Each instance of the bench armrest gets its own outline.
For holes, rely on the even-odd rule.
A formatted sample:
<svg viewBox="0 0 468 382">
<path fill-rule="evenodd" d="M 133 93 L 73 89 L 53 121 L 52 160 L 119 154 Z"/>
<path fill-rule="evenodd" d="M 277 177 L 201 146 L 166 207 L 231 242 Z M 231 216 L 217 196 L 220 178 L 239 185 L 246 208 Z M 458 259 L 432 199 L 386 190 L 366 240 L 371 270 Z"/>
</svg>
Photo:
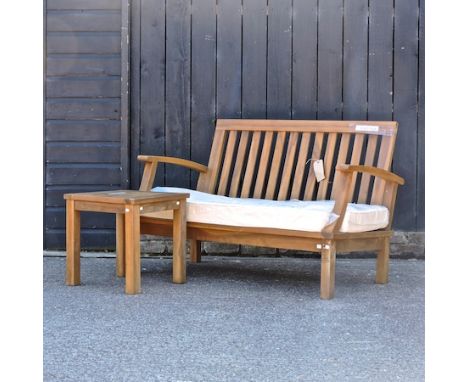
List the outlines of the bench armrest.
<svg viewBox="0 0 468 382">
<path fill-rule="evenodd" d="M 347 205 L 351 202 L 354 191 L 353 180 L 356 173 L 365 173 L 380 179 L 383 183 L 383 187 L 382 191 L 376 191 L 380 194 L 372 198 L 372 204 L 380 204 L 386 206 L 389 211 L 389 225 L 385 228 L 390 228 L 392 221 L 396 198 L 397 189 L 399 185 L 404 185 L 405 182 L 403 178 L 389 171 L 376 167 L 361 165 L 355 165 L 341 164 L 336 166 L 336 172 L 335 181 L 339 182 L 338 186 L 341 191 L 338 196 L 333 209 L 332 213 L 338 215 L 337 219 L 323 228 L 322 232 L 327 235 L 339 232 L 346 212 Z"/>
<path fill-rule="evenodd" d="M 193 161 L 188 160 L 174 157 L 164 156 L 160 156 L 140 155 L 136 158 L 139 160 L 145 162 L 145 165 L 141 183 L 140 186 L 140 191 L 148 191 L 152 188 L 156 174 L 157 167 L 159 163 L 165 163 L 177 165 L 198 171 L 200 173 L 205 173 L 208 171 L 208 167 Z"/>
</svg>

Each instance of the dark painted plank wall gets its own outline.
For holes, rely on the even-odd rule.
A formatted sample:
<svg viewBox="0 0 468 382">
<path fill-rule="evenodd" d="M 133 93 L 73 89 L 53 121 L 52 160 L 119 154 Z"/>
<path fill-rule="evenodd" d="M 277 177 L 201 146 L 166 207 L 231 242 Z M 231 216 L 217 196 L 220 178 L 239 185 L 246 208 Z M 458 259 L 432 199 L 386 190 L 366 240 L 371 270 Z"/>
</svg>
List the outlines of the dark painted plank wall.
<svg viewBox="0 0 468 382">
<path fill-rule="evenodd" d="M 120 188 L 122 184 L 121 99 L 121 0 L 48 0 L 46 6 L 46 24 L 45 117 L 45 176 L 44 247 L 51 249 L 65 247 L 65 207 L 63 193 Z M 82 224 L 82 243 L 84 248 L 105 248 L 114 244 L 114 218 L 110 215 L 83 213 Z"/>
<path fill-rule="evenodd" d="M 130 65 L 131 71 L 130 126 L 126 132 L 130 135 L 130 177 L 132 189 L 138 187 L 142 167 L 135 159 L 139 153 L 180 156 L 207 163 L 216 118 L 280 118 L 397 120 L 400 125 L 393 169 L 408 180 L 399 195 L 395 226 L 399 230 L 423 230 L 424 224 L 424 0 L 190 0 L 133 0 L 131 4 Z M 46 246 L 58 245 L 63 237 L 59 217 L 63 192 L 120 186 L 119 149 L 126 151 L 120 143 L 122 135 L 120 90 L 121 44 L 120 26 L 121 0 L 48 0 L 47 67 L 46 89 L 47 93 L 45 137 L 46 143 L 46 214 Z M 168 166 L 157 173 L 157 184 L 196 186 L 196 174 Z M 104 245 L 111 242 L 112 228 L 108 222 L 101 227 L 107 238 L 92 242 Z M 100 231 L 88 230 L 97 220 L 90 220 L 85 232 L 91 243 Z"/>
<path fill-rule="evenodd" d="M 400 127 L 393 169 L 407 179 L 407 185 L 400 190 L 395 227 L 402 230 L 424 230 L 424 91 L 423 0 L 242 0 L 188 0 L 175 18 L 172 11 L 181 7 L 180 1 L 167 2 L 172 7 L 166 11 L 166 29 L 159 23 L 151 23 L 148 14 L 156 14 L 157 0 L 142 0 L 133 2 L 133 61 L 132 74 L 134 90 L 132 101 L 134 116 L 133 135 L 138 137 L 139 146 L 133 145 L 133 158 L 139 152 L 177 155 L 207 163 L 215 118 L 293 118 L 398 120 Z M 152 137 L 146 138 L 157 124 L 159 132 L 163 111 L 152 116 L 153 110 L 160 101 L 166 106 L 164 145 Z M 165 184 L 195 186 L 195 176 L 180 175 L 167 167 Z M 166 75 L 164 99 L 138 90 L 138 86 L 153 87 Z M 151 52 L 160 58 L 150 64 L 143 58 Z M 133 163 L 133 174 L 138 174 L 138 164 Z M 136 187 L 140 179 L 133 178 L 131 183 Z M 160 60 L 165 51 L 165 64 Z M 165 182 L 160 173 L 158 182 Z M 145 31 L 154 28 L 150 35 Z"/>
</svg>

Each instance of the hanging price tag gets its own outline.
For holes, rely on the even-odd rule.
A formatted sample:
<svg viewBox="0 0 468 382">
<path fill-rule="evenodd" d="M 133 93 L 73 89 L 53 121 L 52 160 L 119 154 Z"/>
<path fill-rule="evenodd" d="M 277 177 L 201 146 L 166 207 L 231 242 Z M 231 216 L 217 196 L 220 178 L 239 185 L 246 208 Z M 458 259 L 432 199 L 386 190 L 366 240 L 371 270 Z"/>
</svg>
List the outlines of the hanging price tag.
<svg viewBox="0 0 468 382">
<path fill-rule="evenodd" d="M 313 166 L 314 172 L 317 182 L 319 182 L 325 179 L 324 168 L 323 164 L 323 160 L 319 159 L 321 160 L 316 160 L 313 162 Z"/>
</svg>

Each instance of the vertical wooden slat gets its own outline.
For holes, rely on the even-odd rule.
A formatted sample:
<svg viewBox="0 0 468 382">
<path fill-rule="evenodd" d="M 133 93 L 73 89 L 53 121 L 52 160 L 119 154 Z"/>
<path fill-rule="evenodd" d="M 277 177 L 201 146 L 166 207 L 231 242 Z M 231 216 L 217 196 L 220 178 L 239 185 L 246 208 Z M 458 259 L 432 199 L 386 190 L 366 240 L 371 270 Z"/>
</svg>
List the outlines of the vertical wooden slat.
<svg viewBox="0 0 468 382">
<path fill-rule="evenodd" d="M 281 163 L 281 160 L 284 148 L 286 136 L 286 132 L 279 132 L 277 135 L 275 147 L 272 161 L 268 180 L 266 193 L 265 198 L 268 199 L 273 199 L 275 192 L 277 184 L 277 180 L 280 167 Z"/>
<path fill-rule="evenodd" d="M 232 163 L 234 152 L 237 136 L 237 131 L 230 131 L 225 153 L 223 165 L 220 177 L 220 181 L 217 193 L 220 195 L 225 195 L 229 178 L 230 173 L 231 171 Z"/>
<path fill-rule="evenodd" d="M 301 189 L 303 183 L 305 166 L 306 166 L 307 158 L 311 134 L 309 133 L 303 133 L 297 161 L 296 166 L 291 194 L 291 199 L 295 199 L 299 198 Z"/>
<path fill-rule="evenodd" d="M 192 5 L 191 68 L 191 159 L 199 163 L 206 164 L 209 158 L 210 146 L 214 132 L 215 110 L 216 78 L 216 0 L 192 0 Z M 193 171 L 192 174 L 191 185 L 195 184 L 195 180 L 199 176 L 197 172 Z"/>
<path fill-rule="evenodd" d="M 328 136 L 326 152 L 324 158 L 324 164 L 325 178 L 320 183 L 317 196 L 317 200 L 323 200 L 326 198 L 326 194 L 329 186 L 331 170 L 333 162 L 335 149 L 337 138 L 337 133 L 330 133 Z"/>
<path fill-rule="evenodd" d="M 261 157 L 260 159 L 256 181 L 254 192 L 254 198 L 262 198 L 262 193 L 263 193 L 265 177 L 267 169 L 270 153 L 273 136 L 273 132 L 266 132 L 264 138 Z"/>
<path fill-rule="evenodd" d="M 268 118 L 291 118 L 291 56 L 292 0 L 269 0 L 268 5 L 268 28 L 267 89 L 267 114 Z"/>
<path fill-rule="evenodd" d="M 165 50 L 159 48 L 165 44 L 165 0 L 143 0 L 141 4 L 141 46 L 139 67 L 141 67 L 140 99 L 141 110 L 132 110 L 132 115 L 135 111 L 140 113 L 140 132 L 139 137 L 140 151 L 136 154 L 155 155 L 165 155 L 165 75 L 166 71 L 165 62 L 166 54 Z M 163 185 L 164 179 L 165 165 L 161 165 L 154 184 Z M 132 98 L 138 95 L 132 93 Z"/>
<path fill-rule="evenodd" d="M 420 0 L 419 25 L 419 62 L 418 85 L 418 141 L 417 152 L 418 158 L 417 165 L 418 169 L 417 184 L 417 212 L 416 210 L 417 219 L 416 230 L 424 230 L 425 224 L 425 92 L 424 94 L 425 86 L 425 0 Z"/>
<path fill-rule="evenodd" d="M 343 0 L 327 0 L 325 1 L 319 1 L 318 46 L 318 119 L 341 119 L 342 115 L 342 54 Z"/>
<path fill-rule="evenodd" d="M 250 195 L 250 191 L 258 154 L 259 145 L 261 137 L 261 132 L 252 132 L 252 140 L 251 144 L 245 172 L 244 179 L 242 187 L 241 196 L 243 198 L 248 198 Z"/>
<path fill-rule="evenodd" d="M 369 135 L 367 144 L 365 160 L 364 164 L 368 166 L 372 166 L 374 161 L 376 150 L 377 144 L 377 140 L 378 136 L 374 135 Z M 358 203 L 366 203 L 369 190 L 370 178 L 370 174 L 363 174 L 361 179 L 359 192 L 358 199 Z"/>
<path fill-rule="evenodd" d="M 351 164 L 355 164 L 356 165 L 360 164 L 360 162 L 362 151 L 364 140 L 364 134 L 356 134 L 352 151 L 351 160 L 350 159 Z M 354 190 L 355 188 L 357 178 L 357 174 L 353 174 L 353 177 L 351 183 L 351 190 Z"/>
<path fill-rule="evenodd" d="M 242 131 L 241 135 L 236 158 L 229 194 L 232 197 L 237 197 L 241 175 L 242 173 L 247 147 L 250 132 L 246 131 Z"/>
<path fill-rule="evenodd" d="M 241 118 L 241 99 L 242 55 L 241 39 L 242 31 L 241 0 L 218 0 L 217 9 L 218 14 L 217 29 L 217 95 L 216 99 L 217 105 L 217 118 Z"/>
<path fill-rule="evenodd" d="M 387 137 L 382 137 L 381 147 L 380 145 L 377 167 L 389 170 L 392 162 L 393 155 L 396 137 L 395 135 Z M 376 178 L 373 187 L 371 200 L 371 204 L 380 204 L 383 197 L 385 182 L 378 178 Z"/>
<path fill-rule="evenodd" d="M 392 98 L 393 88 L 393 80 L 392 76 L 393 70 L 393 6 L 394 0 L 369 0 L 369 37 L 368 80 L 368 119 L 377 121 L 382 120 L 392 120 L 392 114 L 393 102 Z"/>
<path fill-rule="evenodd" d="M 286 156 L 283 169 L 281 182 L 279 191 L 278 196 L 278 200 L 285 200 L 288 192 L 291 181 L 291 177 L 294 161 L 296 154 L 297 143 L 299 134 L 294 132 L 289 135 L 289 141 Z"/>
<path fill-rule="evenodd" d="M 398 143 L 395 147 L 395 159 L 393 163 L 393 171 L 406 179 L 405 187 L 398 197 L 395 218 L 395 227 L 404 230 L 409 230 L 416 226 L 417 186 L 417 109 L 418 97 L 417 93 L 418 79 L 418 38 L 419 0 L 395 0 L 394 20 L 395 24 L 394 43 L 394 118 L 400 125 L 398 137 Z"/>
<path fill-rule="evenodd" d="M 190 151 L 190 31 L 191 7 L 190 2 L 183 0 L 172 0 L 166 2 L 166 46 L 170 47 L 166 52 L 166 97 L 165 101 L 166 113 L 165 118 L 166 154 L 173 157 L 188 158 Z M 190 181 L 189 171 L 178 166 L 173 166 L 165 173 L 166 183 L 171 186 L 189 187 Z"/>
<path fill-rule="evenodd" d="M 227 138 L 227 132 L 224 130 L 216 130 L 212 143 L 210 157 L 208 165 L 208 169 L 207 173 L 200 176 L 197 186 L 197 190 L 203 192 L 214 193 L 215 189 L 218 179 L 218 175 L 220 171 L 221 165 L 221 161 L 224 150 L 225 143 Z"/>
<path fill-rule="evenodd" d="M 266 96 L 267 46 L 267 0 L 243 0 L 243 19 L 242 23 L 243 27 L 242 38 L 242 118 L 266 118 Z"/>
<path fill-rule="evenodd" d="M 347 156 L 349 150 L 349 146 L 351 135 L 352 134 L 348 134 L 344 133 L 346 134 L 342 134 L 340 144 L 339 151 L 336 163 L 336 165 L 342 164 L 346 164 Z M 338 197 L 337 193 L 342 191 L 337 187 L 335 187 L 335 182 L 334 182 L 332 191 L 331 195 L 331 199 L 334 200 Z"/>
<path fill-rule="evenodd" d="M 368 33 L 368 0 L 344 0 L 343 49 L 343 119 L 348 120 L 365 120 L 367 112 L 367 93 Z"/>
<path fill-rule="evenodd" d="M 317 1 L 305 0 L 293 0 L 293 49 L 292 92 L 292 115 L 293 119 L 316 119 L 317 107 Z"/>
<path fill-rule="evenodd" d="M 130 0 L 121 0 L 121 90 L 120 94 L 121 98 L 121 180 L 121 187 L 126 189 L 129 188 L 130 182 L 130 146 L 129 131 L 130 87 L 130 40 Z"/>
<path fill-rule="evenodd" d="M 141 124 L 141 63 L 141 0 L 135 0 L 131 2 L 130 43 L 130 73 L 131 77 L 130 86 L 130 132 L 131 178 L 131 187 L 134 189 L 138 188 L 142 169 L 141 163 L 134 159 L 142 152 L 140 146 Z"/>
<path fill-rule="evenodd" d="M 315 174 L 313 168 L 313 161 L 316 160 L 321 159 L 320 156 L 322 151 L 322 147 L 324 138 L 324 133 L 315 133 L 315 139 L 311 158 L 309 158 L 309 171 L 306 185 L 304 193 L 304 200 L 311 200 L 313 196 L 316 184 L 316 179 Z"/>
</svg>

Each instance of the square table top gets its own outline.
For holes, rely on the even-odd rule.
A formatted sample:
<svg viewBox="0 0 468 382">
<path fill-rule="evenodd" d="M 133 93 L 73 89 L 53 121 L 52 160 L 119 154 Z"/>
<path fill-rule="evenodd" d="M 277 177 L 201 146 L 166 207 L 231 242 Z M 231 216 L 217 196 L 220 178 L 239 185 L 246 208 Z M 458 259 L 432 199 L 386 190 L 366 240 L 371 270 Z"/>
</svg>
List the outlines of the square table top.
<svg viewBox="0 0 468 382">
<path fill-rule="evenodd" d="M 114 190 L 110 191 L 99 191 L 95 192 L 73 193 L 64 194 L 64 199 L 70 200 L 100 203 L 98 202 L 114 204 L 133 204 L 137 205 L 144 204 L 162 202 L 179 201 L 187 198 L 191 195 L 188 193 L 177 193 L 155 192 L 151 192 L 132 190 Z"/>
</svg>

